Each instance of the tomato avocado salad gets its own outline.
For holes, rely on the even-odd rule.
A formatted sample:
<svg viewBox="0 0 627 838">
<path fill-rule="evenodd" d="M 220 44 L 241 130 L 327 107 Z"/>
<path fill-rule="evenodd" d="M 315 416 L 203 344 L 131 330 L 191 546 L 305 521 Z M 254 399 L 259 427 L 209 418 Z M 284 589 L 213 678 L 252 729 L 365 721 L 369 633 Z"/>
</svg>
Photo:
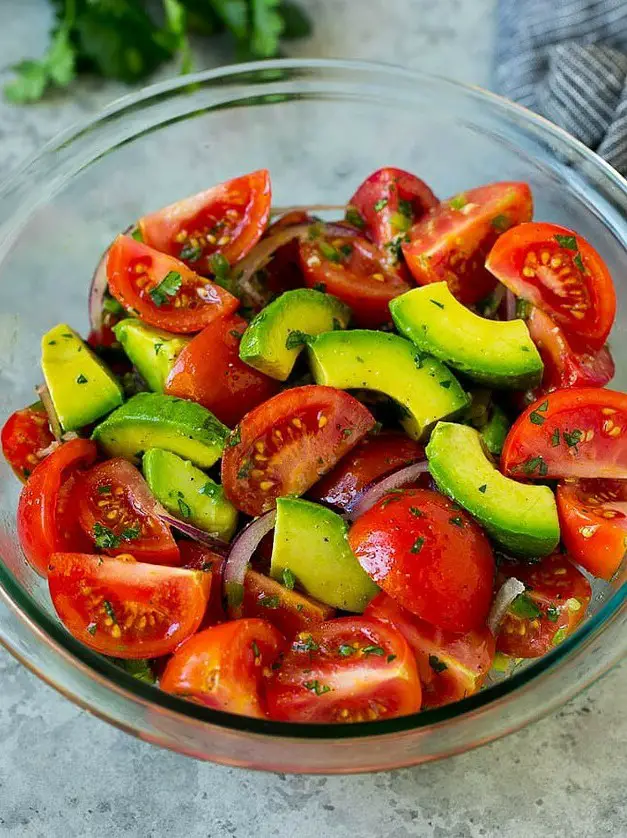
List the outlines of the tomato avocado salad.
<svg viewBox="0 0 627 838">
<path fill-rule="evenodd" d="M 8 417 L 1 434 L 3 453 L 23 485 L 17 515 L 18 536 L 29 564 L 47 580 L 53 605 L 64 627 L 85 645 L 162 690 L 215 709 L 271 720 L 318 723 L 362 722 L 410 714 L 469 697 L 523 659 L 545 656 L 575 630 L 590 603 L 592 576 L 610 580 L 620 571 L 627 545 L 627 395 L 606 388 L 615 371 L 607 341 L 617 310 L 612 277 L 593 245 L 568 228 L 533 220 L 532 192 L 524 182 L 501 182 L 478 186 L 442 201 L 415 175 L 389 166 L 370 174 L 344 207 L 272 207 L 270 174 L 264 169 L 239 177 L 142 217 L 115 239 L 96 267 L 89 296 L 91 331 L 86 340 L 64 322 L 42 336 L 40 400 Z"/>
</svg>

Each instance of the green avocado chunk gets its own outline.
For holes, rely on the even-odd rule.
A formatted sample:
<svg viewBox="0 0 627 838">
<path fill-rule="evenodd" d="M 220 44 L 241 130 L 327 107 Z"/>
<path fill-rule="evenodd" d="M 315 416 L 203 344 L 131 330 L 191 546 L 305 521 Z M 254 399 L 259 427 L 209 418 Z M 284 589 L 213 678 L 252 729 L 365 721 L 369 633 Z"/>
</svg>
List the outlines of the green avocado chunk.
<svg viewBox="0 0 627 838">
<path fill-rule="evenodd" d="M 197 403 L 166 395 L 153 393 L 138 393 L 95 428 L 92 436 L 105 450 L 110 457 L 121 456 L 137 464 L 145 452 L 151 448 L 160 448 L 185 458 L 201 468 L 209 468 L 220 458 L 227 437 L 230 432 L 211 412 Z"/>
<path fill-rule="evenodd" d="M 62 322 L 43 335 L 41 365 L 46 385 L 64 431 L 74 431 L 94 422 L 121 405 L 124 399 L 123 390 L 114 376 L 74 330 Z"/>
<path fill-rule="evenodd" d="M 223 488 L 190 462 L 168 451 L 157 449 L 150 449 L 143 457 L 142 466 L 147 483 L 157 499 L 173 516 L 193 525 L 217 538 L 229 541 L 236 529 L 238 513 L 232 503 L 226 498 Z"/>
<path fill-rule="evenodd" d="M 347 306 L 335 297 L 312 289 L 288 290 L 272 302 L 251 321 L 242 338 L 239 352 L 241 360 L 260 371 L 280 381 L 287 379 L 308 337 L 336 329 L 345 329 L 352 313 Z"/>
<path fill-rule="evenodd" d="M 540 383 L 543 371 L 543 363 L 523 320 L 499 321 L 483 318 L 475 314 L 454 298 L 445 282 L 438 282 L 414 289 L 392 300 L 389 305 L 393 320 L 399 332 L 409 339 L 420 349 L 433 355 L 470 378 L 487 386 L 503 389 L 530 389 Z"/>
<path fill-rule="evenodd" d="M 541 485 L 520 483 L 502 475 L 484 451 L 479 432 L 471 427 L 454 423 L 440 422 L 436 427 L 426 448 L 430 472 L 439 489 L 472 514 L 498 544 L 508 552 L 521 557 L 537 557 L 551 554 L 559 544 L 560 532 L 555 498 L 551 489 Z"/>
<path fill-rule="evenodd" d="M 384 393 L 400 404 L 403 415 L 402 423 L 407 433 L 414 439 L 422 438 L 438 420 L 455 416 L 469 404 L 468 397 L 452 373 L 438 360 L 417 350 L 413 344 L 401 337 L 388 333 L 366 330 L 326 332 L 308 342 L 310 365 L 316 383 L 343 389 L 368 389 Z"/>
<path fill-rule="evenodd" d="M 179 354 L 190 342 L 190 338 L 185 337 L 153 328 L 134 318 L 126 318 L 115 325 L 113 331 L 128 357 L 150 389 L 156 392 L 163 392 L 166 380 Z"/>
<path fill-rule="evenodd" d="M 379 589 L 362 568 L 350 548 L 347 538 L 347 524 L 339 515 L 316 503 L 296 498 L 280 497 L 277 501 L 277 513 L 271 562 L 271 576 L 280 581 L 284 570 L 291 571 L 299 584 L 309 595 L 331 606 L 360 614 L 372 598 L 378 593 Z"/>
</svg>

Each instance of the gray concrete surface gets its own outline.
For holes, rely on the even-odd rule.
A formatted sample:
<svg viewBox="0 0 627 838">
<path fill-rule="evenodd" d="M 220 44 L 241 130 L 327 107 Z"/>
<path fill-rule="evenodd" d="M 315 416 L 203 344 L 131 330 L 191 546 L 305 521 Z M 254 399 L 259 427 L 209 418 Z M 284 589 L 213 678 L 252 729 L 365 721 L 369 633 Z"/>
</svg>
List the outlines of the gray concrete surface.
<svg viewBox="0 0 627 838">
<path fill-rule="evenodd" d="M 448 761 L 416 769 L 358 777 L 313 778 L 255 774 L 191 761 L 132 739 L 74 707 L 26 671 L 5 652 L 0 649 L 0 835 L 15 838 L 85 838 L 107 836 L 246 838 L 253 836 L 355 838 L 470 838 L 617 837 L 627 835 L 627 805 L 624 786 L 627 722 L 624 710 L 627 691 L 627 665 L 616 670 L 558 713 L 506 739 Z M 288 46 L 294 56 L 343 56 L 399 63 L 480 84 L 488 83 L 495 0 L 306 0 L 317 23 L 313 38 Z M 5 174 L 53 134 L 124 92 L 120 86 L 90 81 L 32 108 L 12 108 L 0 102 L 0 176 Z M 46 0 L 0 0 L 0 83 L 9 76 L 5 68 L 26 54 L 38 55 L 43 49 L 49 20 Z M 221 64 L 227 53 L 218 47 L 210 54 L 199 55 L 199 65 Z"/>
</svg>

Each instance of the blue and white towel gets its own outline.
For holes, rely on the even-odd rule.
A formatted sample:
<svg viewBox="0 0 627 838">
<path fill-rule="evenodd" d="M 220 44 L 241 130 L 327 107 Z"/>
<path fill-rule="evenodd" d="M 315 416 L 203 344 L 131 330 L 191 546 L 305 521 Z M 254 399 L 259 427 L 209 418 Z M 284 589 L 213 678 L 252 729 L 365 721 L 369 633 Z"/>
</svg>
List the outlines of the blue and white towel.
<svg viewBox="0 0 627 838">
<path fill-rule="evenodd" d="M 627 176 L 627 0 L 500 0 L 495 73 L 495 88 L 501 94 L 541 114 L 566 130 L 601 155 L 623 175 Z"/>
</svg>

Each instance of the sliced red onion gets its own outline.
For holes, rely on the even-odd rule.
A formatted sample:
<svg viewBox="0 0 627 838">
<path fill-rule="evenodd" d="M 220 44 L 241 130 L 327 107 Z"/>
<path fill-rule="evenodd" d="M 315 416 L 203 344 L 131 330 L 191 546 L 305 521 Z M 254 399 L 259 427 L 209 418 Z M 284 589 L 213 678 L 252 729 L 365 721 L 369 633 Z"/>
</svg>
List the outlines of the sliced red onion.
<svg viewBox="0 0 627 838">
<path fill-rule="evenodd" d="M 108 250 L 101 256 L 93 276 L 89 293 L 89 319 L 92 330 L 98 331 L 102 324 L 102 315 L 104 299 L 108 284 L 106 266 Z"/>
<path fill-rule="evenodd" d="M 223 588 L 226 600 L 228 613 L 231 618 L 239 617 L 243 595 L 244 580 L 249 563 L 254 552 L 263 538 L 274 528 L 276 519 L 276 510 L 271 510 L 248 524 L 239 534 L 233 543 L 224 566 L 223 581 Z"/>
<path fill-rule="evenodd" d="M 506 289 L 505 296 L 505 308 L 506 320 L 510 321 L 516 319 L 516 298 L 514 294 L 508 289 Z"/>
<path fill-rule="evenodd" d="M 366 490 L 348 510 L 348 516 L 350 520 L 354 520 L 362 515 L 381 499 L 387 493 L 413 482 L 422 474 L 428 471 L 428 462 L 424 460 L 405 467 L 386 476 Z"/>
<path fill-rule="evenodd" d="M 509 577 L 503 584 L 499 590 L 495 598 L 491 608 L 487 623 L 492 633 L 496 636 L 502 622 L 509 608 L 516 598 L 526 590 L 525 585 L 520 581 L 513 577 Z"/>
<path fill-rule="evenodd" d="M 191 539 L 200 543 L 217 553 L 221 555 L 227 555 L 230 549 L 228 543 L 188 523 L 174 517 L 168 514 L 164 511 L 159 511 L 159 517 L 163 522 L 176 529 Z"/>
<path fill-rule="evenodd" d="M 309 214 L 313 214 L 319 212 L 338 212 L 343 214 L 346 210 L 346 205 L 312 204 L 314 205 L 297 205 L 285 207 L 273 207 L 270 212 L 271 217 L 281 216 L 293 212 L 303 212 Z"/>
<path fill-rule="evenodd" d="M 47 415 L 50 429 L 56 441 L 61 440 L 63 433 L 60 421 L 52 400 L 49 390 L 45 384 L 41 384 L 36 387 L 36 391 L 42 403 Z"/>
</svg>

